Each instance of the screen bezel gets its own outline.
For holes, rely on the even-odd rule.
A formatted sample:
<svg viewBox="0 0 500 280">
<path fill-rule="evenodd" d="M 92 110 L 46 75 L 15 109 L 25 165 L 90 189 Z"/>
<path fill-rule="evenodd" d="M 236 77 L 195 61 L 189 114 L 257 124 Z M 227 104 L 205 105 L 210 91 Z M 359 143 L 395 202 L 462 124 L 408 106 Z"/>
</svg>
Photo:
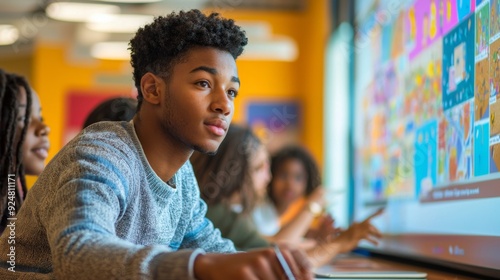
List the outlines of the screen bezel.
<svg viewBox="0 0 500 280">
<path fill-rule="evenodd" d="M 396 252 L 388 251 L 380 249 L 361 246 L 354 250 L 354 252 L 365 256 L 376 257 L 386 259 L 392 261 L 429 268 L 451 273 L 459 273 L 463 276 L 480 277 L 487 277 L 498 278 L 500 270 L 476 266 L 445 261 L 438 259 Z"/>
</svg>

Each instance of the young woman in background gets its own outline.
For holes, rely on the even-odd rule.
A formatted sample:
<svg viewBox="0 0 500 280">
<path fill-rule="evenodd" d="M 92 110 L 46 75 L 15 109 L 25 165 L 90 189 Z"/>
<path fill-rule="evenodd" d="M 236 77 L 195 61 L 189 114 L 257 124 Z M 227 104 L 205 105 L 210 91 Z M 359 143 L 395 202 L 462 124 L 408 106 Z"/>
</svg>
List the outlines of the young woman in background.
<svg viewBox="0 0 500 280">
<path fill-rule="evenodd" d="M 324 190 L 320 185 L 321 181 L 319 169 L 311 155 L 303 148 L 299 146 L 291 146 L 280 149 L 272 158 L 271 163 L 272 179 L 267 187 L 268 197 L 261 202 L 252 214 L 258 230 L 262 235 L 297 242 L 306 237 L 310 237 L 314 239 L 323 238 L 335 232 L 332 218 L 323 211 L 325 205 Z M 311 224 L 316 220 L 316 227 L 311 231 Z"/>
<path fill-rule="evenodd" d="M 194 153 L 190 159 L 200 188 L 201 196 L 208 205 L 207 216 L 221 232 L 223 237 L 232 240 L 238 250 L 244 250 L 268 246 L 269 242 L 257 232 L 250 215 L 259 199 L 266 195 L 266 187 L 270 180 L 269 161 L 266 148 L 254 134 L 247 128 L 233 124 L 229 128 L 226 138 L 219 147 L 215 155 L 210 155 L 198 153 Z"/>
<path fill-rule="evenodd" d="M 43 171 L 48 153 L 49 145 L 48 135 L 50 131 L 49 127 L 44 123 L 41 113 L 41 108 L 38 96 L 31 88 L 25 78 L 15 74 L 6 72 L 0 69 L 0 132 L 0 176 L 1 180 L 0 203 L 0 234 L 5 229 L 9 217 L 14 217 L 19 210 L 24 200 L 27 190 L 25 175 L 38 175 Z"/>
</svg>

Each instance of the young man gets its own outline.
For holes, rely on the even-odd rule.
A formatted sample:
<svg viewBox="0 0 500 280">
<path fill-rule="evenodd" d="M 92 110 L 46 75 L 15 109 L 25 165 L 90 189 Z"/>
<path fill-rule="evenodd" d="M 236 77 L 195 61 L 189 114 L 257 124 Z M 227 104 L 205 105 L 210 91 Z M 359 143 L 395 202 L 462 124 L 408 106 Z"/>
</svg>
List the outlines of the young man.
<svg viewBox="0 0 500 280">
<path fill-rule="evenodd" d="M 64 147 L 47 167 L 31 190 L 22 209 L 0 240 L 0 279 L 18 278 L 22 275 L 27 279 L 47 278 L 74 279 L 281 279 L 292 271 L 297 278 L 311 278 L 308 260 L 301 252 L 287 249 L 267 249 L 245 253 L 223 254 L 203 254 L 203 252 L 234 253 L 234 245 L 229 241 L 221 238 L 219 233 L 205 217 L 206 206 L 200 199 L 197 184 L 188 160 L 194 150 L 211 153 L 215 152 L 225 135 L 233 115 L 233 101 L 240 87 L 235 60 L 242 52 L 247 40 L 243 31 L 230 20 L 220 18 L 216 13 L 206 16 L 196 10 L 156 18 L 152 24 L 140 29 L 130 43 L 135 82 L 139 93 L 138 112 L 132 122 L 103 122 L 90 126 Z"/>
</svg>

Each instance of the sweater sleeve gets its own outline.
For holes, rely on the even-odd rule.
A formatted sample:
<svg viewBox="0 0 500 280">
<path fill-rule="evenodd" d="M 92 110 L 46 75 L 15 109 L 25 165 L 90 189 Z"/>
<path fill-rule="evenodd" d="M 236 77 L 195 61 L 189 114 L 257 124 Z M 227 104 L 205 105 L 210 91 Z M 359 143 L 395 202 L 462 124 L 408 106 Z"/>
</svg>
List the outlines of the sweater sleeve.
<svg viewBox="0 0 500 280">
<path fill-rule="evenodd" d="M 115 231 L 115 224 L 125 209 L 130 176 L 125 176 L 130 170 L 124 170 L 129 166 L 112 153 L 105 156 L 87 153 L 83 150 L 77 150 L 77 158 L 71 153 L 66 160 L 60 160 L 58 164 L 64 164 L 64 167 L 56 170 L 64 170 L 58 174 L 50 174 L 58 178 L 53 181 L 58 186 L 49 188 L 52 193 L 43 197 L 44 201 L 39 204 L 38 216 L 46 230 L 52 256 L 54 274 L 59 279 L 188 279 L 188 264 L 192 250 L 182 250 L 173 252 L 167 246 L 159 245 L 139 245 L 119 238 Z"/>
<path fill-rule="evenodd" d="M 198 185 L 190 162 L 188 160 L 182 169 L 185 181 L 183 182 L 184 190 L 184 197 L 183 201 L 190 201 L 191 205 L 185 209 L 190 209 L 190 213 L 188 215 L 190 218 L 186 229 L 186 233 L 180 245 L 179 249 L 188 248 L 200 248 L 207 252 L 231 253 L 236 251 L 232 241 L 221 237 L 220 231 L 214 227 L 211 221 L 206 218 L 207 206 L 205 202 L 201 199 Z"/>
<path fill-rule="evenodd" d="M 188 229 L 180 248 L 201 248 L 208 252 L 227 252 L 225 253 L 236 252 L 232 241 L 222 238 L 219 230 L 215 228 L 210 220 L 205 217 L 207 209 L 207 207 L 204 201 L 200 199 L 198 199 L 194 208 L 192 218 L 189 224 Z"/>
</svg>

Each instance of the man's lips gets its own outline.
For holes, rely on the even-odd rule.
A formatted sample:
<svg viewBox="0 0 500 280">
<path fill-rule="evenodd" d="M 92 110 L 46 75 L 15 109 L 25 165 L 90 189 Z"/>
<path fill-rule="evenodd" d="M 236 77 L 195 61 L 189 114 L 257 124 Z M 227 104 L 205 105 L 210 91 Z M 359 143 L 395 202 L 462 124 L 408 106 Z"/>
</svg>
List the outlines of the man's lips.
<svg viewBox="0 0 500 280">
<path fill-rule="evenodd" d="M 224 136 L 228 128 L 228 126 L 227 121 L 218 118 L 216 119 L 212 119 L 204 123 L 207 127 L 209 130 L 209 131 L 218 136 Z"/>
</svg>

